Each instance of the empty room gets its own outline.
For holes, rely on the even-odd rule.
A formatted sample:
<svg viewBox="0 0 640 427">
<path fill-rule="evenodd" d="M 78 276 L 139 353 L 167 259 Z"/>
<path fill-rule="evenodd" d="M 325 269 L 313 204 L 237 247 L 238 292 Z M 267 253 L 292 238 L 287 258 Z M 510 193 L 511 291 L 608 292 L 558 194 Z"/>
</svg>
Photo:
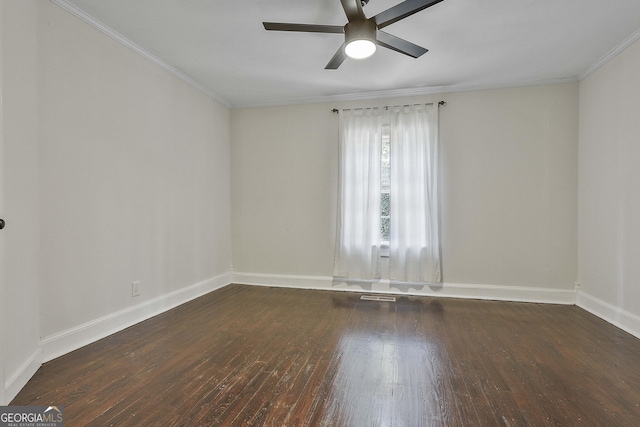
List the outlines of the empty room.
<svg viewBox="0 0 640 427">
<path fill-rule="evenodd" d="M 54 413 L 66 426 L 555 426 L 640 426 L 640 54 L 640 1 L 374 0 L 0 0 L 0 425 Z"/>
</svg>

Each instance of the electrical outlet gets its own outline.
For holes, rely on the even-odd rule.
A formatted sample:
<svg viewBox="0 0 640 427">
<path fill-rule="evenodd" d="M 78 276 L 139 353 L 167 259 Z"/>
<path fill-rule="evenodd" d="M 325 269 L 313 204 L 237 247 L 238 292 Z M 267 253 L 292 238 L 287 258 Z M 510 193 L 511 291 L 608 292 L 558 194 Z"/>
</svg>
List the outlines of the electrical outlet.
<svg viewBox="0 0 640 427">
<path fill-rule="evenodd" d="M 139 296 L 140 294 L 140 281 L 136 281 L 132 282 L 131 292 L 131 296 L 134 297 Z"/>
</svg>

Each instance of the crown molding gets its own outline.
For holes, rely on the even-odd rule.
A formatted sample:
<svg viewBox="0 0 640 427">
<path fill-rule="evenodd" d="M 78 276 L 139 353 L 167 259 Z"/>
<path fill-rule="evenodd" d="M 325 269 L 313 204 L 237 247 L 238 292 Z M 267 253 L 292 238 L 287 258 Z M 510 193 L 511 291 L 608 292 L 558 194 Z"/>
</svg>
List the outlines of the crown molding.
<svg viewBox="0 0 640 427">
<path fill-rule="evenodd" d="M 104 24 L 77 7 L 71 4 L 66 0 L 49 0 L 53 3 L 57 5 L 118 42 L 184 82 L 228 108 L 231 108 L 231 103 L 218 95 L 212 92 L 182 72 L 155 56 L 125 37 Z"/>
<path fill-rule="evenodd" d="M 635 42 L 640 39 L 640 29 L 638 29 L 619 44 L 595 62 L 588 68 L 578 75 L 578 80 L 581 81 L 583 80 L 607 63 L 611 60 L 617 55 L 625 49 Z"/>
<path fill-rule="evenodd" d="M 423 87 L 411 88 L 346 94 L 332 95 L 316 97 L 294 98 L 280 101 L 260 103 L 234 105 L 231 107 L 235 109 L 246 108 L 255 108 L 309 104 L 366 100 L 381 99 L 430 95 L 446 93 L 465 92 L 487 90 L 508 89 L 512 88 L 538 86 L 578 82 L 578 76 L 554 79 L 511 82 L 494 82 L 471 85 L 458 85 Z"/>
</svg>

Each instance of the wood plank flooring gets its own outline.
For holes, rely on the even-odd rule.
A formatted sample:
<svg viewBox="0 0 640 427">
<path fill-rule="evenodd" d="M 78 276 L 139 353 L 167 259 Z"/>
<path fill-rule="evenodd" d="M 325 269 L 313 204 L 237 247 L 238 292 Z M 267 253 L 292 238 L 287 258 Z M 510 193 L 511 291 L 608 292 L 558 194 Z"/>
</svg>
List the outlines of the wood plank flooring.
<svg viewBox="0 0 640 427">
<path fill-rule="evenodd" d="M 360 301 L 359 294 L 336 292 L 231 285 L 43 365 L 11 405 L 64 405 L 65 426 L 390 426 L 640 426 L 640 341 L 577 307 L 421 297 L 400 297 L 397 302 Z"/>
</svg>

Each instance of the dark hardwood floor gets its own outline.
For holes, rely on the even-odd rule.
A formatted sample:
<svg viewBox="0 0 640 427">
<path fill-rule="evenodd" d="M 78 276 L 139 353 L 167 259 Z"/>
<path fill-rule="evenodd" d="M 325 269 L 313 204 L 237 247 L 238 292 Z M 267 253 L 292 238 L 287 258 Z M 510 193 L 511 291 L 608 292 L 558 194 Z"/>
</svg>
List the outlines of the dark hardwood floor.
<svg viewBox="0 0 640 427">
<path fill-rule="evenodd" d="M 207 426 L 211 425 L 322 426 L 640 426 L 640 341 L 579 308 L 567 306 L 413 297 L 401 297 L 394 303 L 359 300 L 360 294 L 231 285 L 45 364 L 11 404 L 16 405 L 64 405 L 65 426 Z"/>
</svg>

